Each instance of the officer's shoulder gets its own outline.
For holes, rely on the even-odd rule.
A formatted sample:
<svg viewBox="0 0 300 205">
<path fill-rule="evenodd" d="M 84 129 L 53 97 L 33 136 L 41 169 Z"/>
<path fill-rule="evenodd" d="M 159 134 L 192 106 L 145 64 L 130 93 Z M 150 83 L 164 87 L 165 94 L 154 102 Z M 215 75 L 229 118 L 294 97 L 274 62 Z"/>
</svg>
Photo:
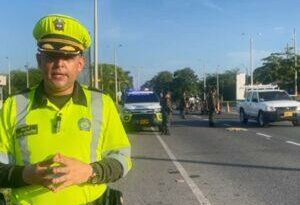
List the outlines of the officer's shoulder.
<svg viewBox="0 0 300 205">
<path fill-rule="evenodd" d="M 99 92 L 97 93 L 102 93 L 104 92 L 100 89 L 90 86 L 85 88 L 88 89 L 90 91 Z"/>
<path fill-rule="evenodd" d="M 33 88 L 26 88 L 24 89 L 9 96 L 10 97 L 14 97 L 14 96 L 27 94 L 33 90 Z"/>
</svg>

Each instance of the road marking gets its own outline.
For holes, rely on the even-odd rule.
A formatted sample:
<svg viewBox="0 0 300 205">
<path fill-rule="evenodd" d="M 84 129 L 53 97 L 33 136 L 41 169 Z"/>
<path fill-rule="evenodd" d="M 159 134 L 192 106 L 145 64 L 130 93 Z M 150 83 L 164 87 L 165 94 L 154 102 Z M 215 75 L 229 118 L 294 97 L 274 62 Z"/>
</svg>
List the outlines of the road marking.
<svg viewBox="0 0 300 205">
<path fill-rule="evenodd" d="M 273 137 L 271 136 L 266 134 L 260 133 L 255 133 L 258 135 L 263 136 L 269 139 Z"/>
<path fill-rule="evenodd" d="M 183 167 L 178 161 L 175 156 L 168 147 L 167 145 L 160 136 L 156 132 L 155 134 L 157 138 L 160 142 L 164 148 L 168 155 L 171 160 L 181 174 L 184 179 L 187 183 L 196 197 L 200 205 L 211 205 L 209 201 L 204 195 L 196 184 L 189 176 L 186 171 Z"/>
<path fill-rule="evenodd" d="M 285 142 L 291 144 L 295 145 L 300 146 L 300 143 L 298 143 L 291 141 L 287 141 Z"/>
</svg>

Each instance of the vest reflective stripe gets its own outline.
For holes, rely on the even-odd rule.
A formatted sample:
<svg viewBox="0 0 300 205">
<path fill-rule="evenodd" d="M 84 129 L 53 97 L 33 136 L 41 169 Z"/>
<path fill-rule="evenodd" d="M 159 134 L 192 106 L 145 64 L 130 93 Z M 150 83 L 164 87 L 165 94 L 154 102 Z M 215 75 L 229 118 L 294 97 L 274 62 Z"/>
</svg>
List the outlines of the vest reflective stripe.
<svg viewBox="0 0 300 205">
<path fill-rule="evenodd" d="M 105 156 L 105 157 L 109 158 L 113 158 L 119 161 L 123 167 L 123 176 L 125 176 L 128 172 L 130 169 L 130 163 L 131 149 L 129 148 L 123 148 L 125 149 L 120 149 L 116 151 L 111 151 L 106 153 Z"/>
<path fill-rule="evenodd" d="M 4 153 L 0 153 L 0 163 L 7 164 L 9 164 L 10 160 L 8 154 Z"/>
<path fill-rule="evenodd" d="M 27 108 L 29 104 L 28 94 L 21 94 L 16 96 L 17 112 L 16 121 L 17 119 L 17 128 L 25 125 L 26 124 Z M 20 136 L 20 145 L 23 162 L 25 165 L 30 164 L 30 152 L 28 148 L 28 137 L 26 136 Z"/>
<path fill-rule="evenodd" d="M 91 94 L 92 92 L 92 124 L 93 128 L 92 132 L 91 151 L 91 162 L 93 162 L 97 161 L 97 150 L 100 138 L 101 127 L 102 117 L 102 95 L 103 94 L 92 91 Z"/>
</svg>

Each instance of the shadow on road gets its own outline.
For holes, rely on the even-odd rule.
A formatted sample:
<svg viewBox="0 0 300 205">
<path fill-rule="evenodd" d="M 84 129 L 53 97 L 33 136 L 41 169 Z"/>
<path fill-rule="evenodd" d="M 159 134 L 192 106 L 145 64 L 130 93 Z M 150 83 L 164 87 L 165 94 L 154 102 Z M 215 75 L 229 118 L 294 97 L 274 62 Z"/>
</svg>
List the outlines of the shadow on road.
<svg viewBox="0 0 300 205">
<path fill-rule="evenodd" d="M 287 171 L 300 171 L 300 168 L 281 167 L 265 166 L 261 165 L 257 165 L 239 164 L 232 163 L 216 162 L 203 161 L 189 160 L 180 159 L 174 160 L 166 158 L 159 158 L 149 157 L 137 156 L 133 156 L 132 159 L 137 160 L 148 160 L 167 161 L 173 161 L 187 163 L 191 163 L 202 164 L 218 166 L 234 167 L 243 168 L 264 169 L 270 170 Z"/>
</svg>

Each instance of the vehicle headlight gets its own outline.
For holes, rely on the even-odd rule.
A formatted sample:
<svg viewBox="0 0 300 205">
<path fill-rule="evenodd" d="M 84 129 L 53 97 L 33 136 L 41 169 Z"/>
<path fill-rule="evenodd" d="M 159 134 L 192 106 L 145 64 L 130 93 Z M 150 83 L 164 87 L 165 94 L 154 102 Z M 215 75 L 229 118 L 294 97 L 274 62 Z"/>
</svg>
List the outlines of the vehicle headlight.
<svg viewBox="0 0 300 205">
<path fill-rule="evenodd" d="M 266 111 L 276 111 L 276 108 L 272 106 L 267 106 L 266 109 Z"/>
</svg>

